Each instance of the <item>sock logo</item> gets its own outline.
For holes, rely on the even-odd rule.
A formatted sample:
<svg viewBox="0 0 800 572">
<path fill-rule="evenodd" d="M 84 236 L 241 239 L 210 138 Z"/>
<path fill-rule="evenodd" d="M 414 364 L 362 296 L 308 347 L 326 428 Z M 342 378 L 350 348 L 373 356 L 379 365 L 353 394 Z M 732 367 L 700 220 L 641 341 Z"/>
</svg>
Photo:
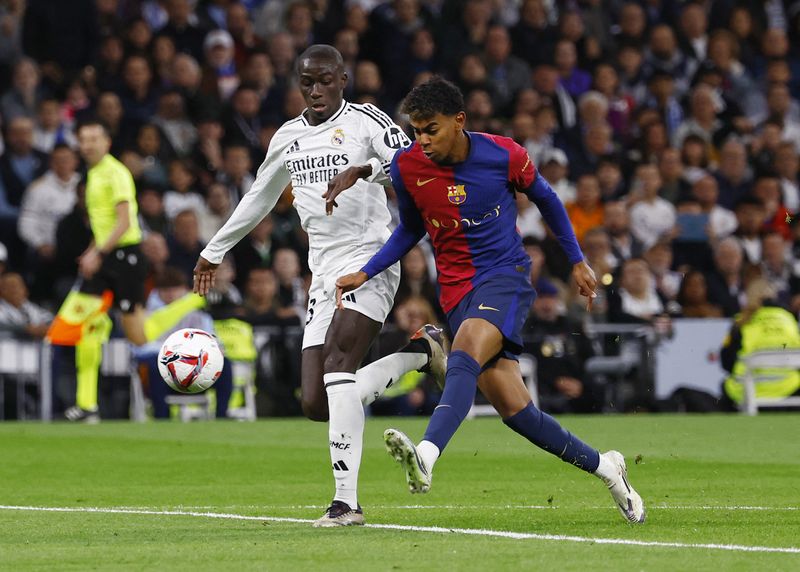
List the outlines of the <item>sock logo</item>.
<svg viewBox="0 0 800 572">
<path fill-rule="evenodd" d="M 349 469 L 343 460 L 341 460 L 336 462 L 332 464 L 333 470 L 344 471 L 349 471 Z"/>
<path fill-rule="evenodd" d="M 345 451 L 350 449 L 351 445 L 350 443 L 343 443 L 331 440 L 329 442 L 330 447 L 339 450 Z"/>
</svg>

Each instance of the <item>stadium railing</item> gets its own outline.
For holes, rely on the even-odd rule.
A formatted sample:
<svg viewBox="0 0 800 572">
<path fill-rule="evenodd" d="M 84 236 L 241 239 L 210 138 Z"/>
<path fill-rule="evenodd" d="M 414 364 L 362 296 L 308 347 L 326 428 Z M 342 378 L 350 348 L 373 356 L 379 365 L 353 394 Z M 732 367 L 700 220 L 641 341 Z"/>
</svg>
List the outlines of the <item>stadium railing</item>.
<svg viewBox="0 0 800 572">
<path fill-rule="evenodd" d="M 0 339 L 0 420 L 4 420 L 5 402 L 5 383 L 16 383 L 16 410 L 18 419 L 27 419 L 26 399 L 27 395 L 27 387 L 34 386 L 38 387 L 39 401 L 39 417 L 45 421 L 51 419 L 52 405 L 52 395 L 51 376 L 41 376 L 42 372 L 51 370 L 43 364 L 49 364 L 49 353 L 43 350 L 42 343 L 36 340 L 25 340 L 9 337 Z"/>
<path fill-rule="evenodd" d="M 781 398 L 757 398 L 755 389 L 756 383 L 768 383 L 784 377 L 758 373 L 759 369 L 775 368 L 800 369 L 800 350 L 788 350 L 768 350 L 754 352 L 743 358 L 746 369 L 742 377 L 742 382 L 744 386 L 744 397 L 740 409 L 743 414 L 752 416 L 757 414 L 760 408 L 771 408 L 800 407 L 800 396 L 792 396 Z"/>
</svg>

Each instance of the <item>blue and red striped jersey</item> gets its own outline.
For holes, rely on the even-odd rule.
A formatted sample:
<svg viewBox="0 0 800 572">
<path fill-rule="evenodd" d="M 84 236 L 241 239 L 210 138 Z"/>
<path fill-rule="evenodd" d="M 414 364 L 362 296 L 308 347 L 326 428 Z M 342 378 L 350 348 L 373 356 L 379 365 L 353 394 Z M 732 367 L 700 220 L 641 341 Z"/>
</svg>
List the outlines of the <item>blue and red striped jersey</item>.
<svg viewBox="0 0 800 572">
<path fill-rule="evenodd" d="M 490 276 L 527 270 L 530 264 L 516 225 L 517 211 L 514 192 L 523 192 L 536 203 L 573 263 L 583 258 L 563 206 L 548 184 L 538 173 L 524 148 L 509 138 L 481 133 L 465 132 L 470 139 L 470 149 L 466 161 L 453 165 L 439 165 L 426 157 L 417 143 L 399 151 L 393 159 L 390 172 L 400 207 L 400 224 L 389 241 L 363 269 L 371 278 L 405 254 L 426 232 L 430 235 L 435 255 L 442 308 L 448 312 L 472 289 Z"/>
</svg>

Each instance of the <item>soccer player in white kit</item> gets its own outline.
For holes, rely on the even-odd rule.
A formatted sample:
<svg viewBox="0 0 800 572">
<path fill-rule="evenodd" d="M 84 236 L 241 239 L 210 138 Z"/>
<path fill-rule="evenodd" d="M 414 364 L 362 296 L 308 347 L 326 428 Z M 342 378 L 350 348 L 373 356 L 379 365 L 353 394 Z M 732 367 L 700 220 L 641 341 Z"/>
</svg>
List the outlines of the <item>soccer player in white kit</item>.
<svg viewBox="0 0 800 572">
<path fill-rule="evenodd" d="M 203 250 L 194 271 L 194 290 L 203 296 L 213 287 L 215 271 L 225 254 L 271 211 L 284 189 L 291 181 L 296 209 L 309 239 L 309 267 L 313 273 L 303 342 L 301 380 L 303 411 L 311 421 L 329 421 L 329 444 L 336 490 L 333 502 L 315 526 L 363 525 L 363 514 L 357 499 L 357 481 L 361 458 L 364 423 L 363 404 L 370 403 L 403 374 L 411 370 L 429 371 L 442 382 L 446 367 L 443 333 L 430 324 L 420 329 L 405 348 L 357 370 L 392 307 L 400 276 L 398 263 L 343 298 L 341 310 L 336 308 L 336 278 L 359 269 L 382 247 L 390 235 L 390 217 L 382 184 L 389 184 L 388 169 L 396 150 L 411 143 L 401 129 L 376 106 L 349 103 L 343 99 L 343 90 L 348 80 L 340 53 L 329 45 L 315 45 L 307 49 L 297 60 L 299 86 L 308 108 L 298 117 L 285 123 L 275 134 L 255 180 L 231 216 Z M 339 197 L 336 212 L 326 213 L 325 193 L 340 187 L 353 189 Z"/>
</svg>

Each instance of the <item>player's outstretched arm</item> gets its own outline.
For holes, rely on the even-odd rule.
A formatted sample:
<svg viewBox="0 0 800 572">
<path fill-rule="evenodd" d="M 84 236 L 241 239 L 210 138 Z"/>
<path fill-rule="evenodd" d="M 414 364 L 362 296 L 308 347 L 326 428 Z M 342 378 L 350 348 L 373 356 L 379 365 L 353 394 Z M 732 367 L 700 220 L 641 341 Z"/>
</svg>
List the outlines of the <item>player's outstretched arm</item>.
<svg viewBox="0 0 800 572">
<path fill-rule="evenodd" d="M 337 308 L 342 309 L 343 307 L 341 303 L 342 295 L 345 293 L 356 289 L 363 285 L 369 278 L 366 272 L 362 271 L 358 271 L 338 278 L 336 282 L 336 287 L 337 291 L 336 298 L 336 304 Z"/>
<path fill-rule="evenodd" d="M 331 215 L 333 211 L 334 207 L 339 207 L 335 200 L 337 196 L 354 185 L 360 179 L 366 179 L 372 175 L 373 171 L 373 165 L 369 163 L 364 165 L 351 167 L 337 174 L 334 178 L 329 181 L 327 190 L 322 196 L 326 202 L 325 206 L 327 215 Z"/>
<path fill-rule="evenodd" d="M 193 271 L 193 291 L 201 296 L 205 296 L 215 285 L 216 271 L 219 265 L 212 263 L 200 256 L 196 265 Z"/>
</svg>

